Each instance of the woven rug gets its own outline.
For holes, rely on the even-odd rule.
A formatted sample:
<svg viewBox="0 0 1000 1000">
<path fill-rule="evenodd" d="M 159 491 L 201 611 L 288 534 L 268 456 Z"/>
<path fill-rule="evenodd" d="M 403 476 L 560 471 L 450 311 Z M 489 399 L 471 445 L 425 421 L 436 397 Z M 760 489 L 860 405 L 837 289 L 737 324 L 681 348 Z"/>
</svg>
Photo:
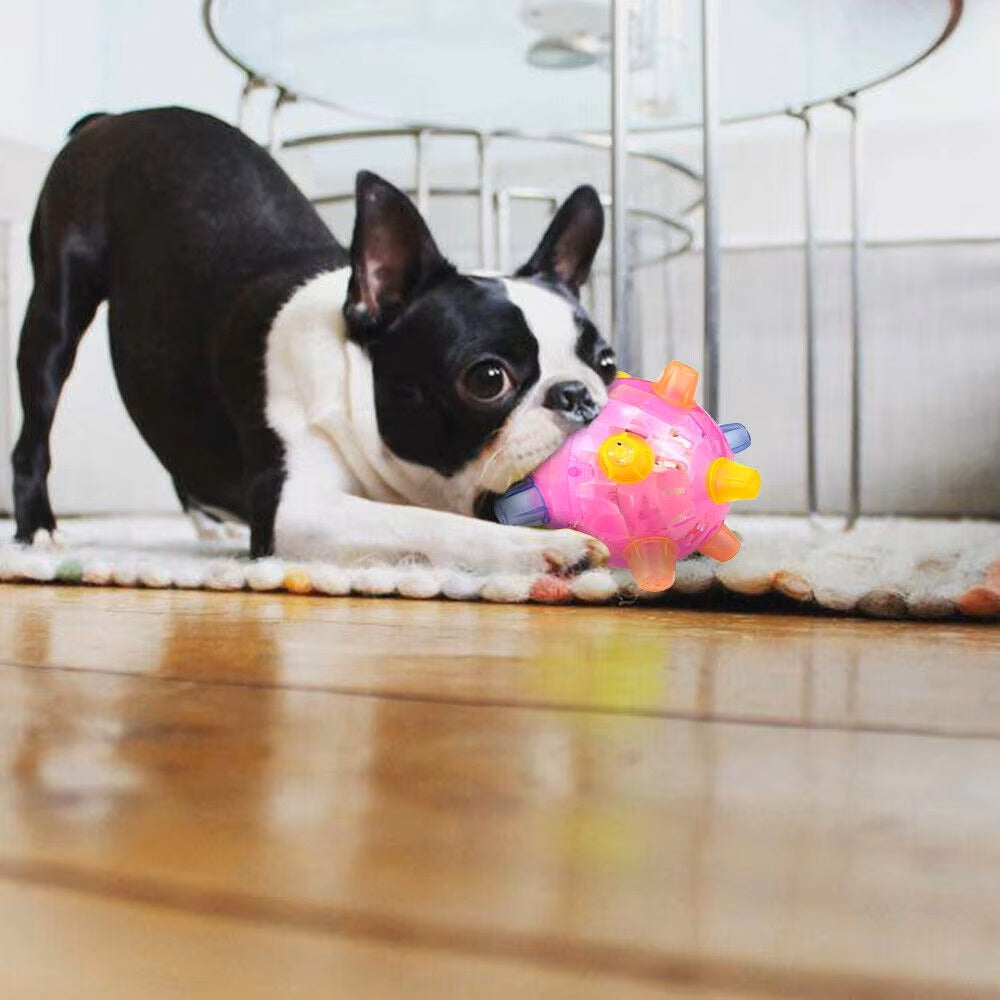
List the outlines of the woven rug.
<svg viewBox="0 0 1000 1000">
<path fill-rule="evenodd" d="M 340 565 L 266 560 L 251 562 L 245 556 L 245 536 L 199 542 L 189 521 L 179 516 L 62 519 L 59 544 L 45 548 L 0 543 L 0 582 L 57 582 L 71 585 L 271 591 L 333 595 L 350 594 L 501 602 L 691 604 L 711 606 L 789 607 L 895 618 L 965 617 L 1000 620 L 1000 522 L 867 517 L 846 533 L 835 520 L 812 523 L 802 517 L 756 516 L 731 517 L 728 522 L 743 538 L 743 550 L 727 565 L 696 556 L 679 564 L 675 588 L 661 596 L 639 593 L 626 572 L 601 569 L 566 578 L 504 574 L 481 576 L 414 563 Z M 11 522 L 0 520 L 0 537 L 12 538 Z"/>
</svg>

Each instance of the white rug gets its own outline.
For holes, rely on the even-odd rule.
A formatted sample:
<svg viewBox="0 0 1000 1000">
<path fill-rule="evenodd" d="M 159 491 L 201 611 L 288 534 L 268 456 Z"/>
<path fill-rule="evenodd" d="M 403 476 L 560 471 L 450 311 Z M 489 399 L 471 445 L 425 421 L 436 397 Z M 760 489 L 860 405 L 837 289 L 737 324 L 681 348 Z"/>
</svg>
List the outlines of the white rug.
<svg viewBox="0 0 1000 1000">
<path fill-rule="evenodd" d="M 674 589 L 661 596 L 638 593 L 627 573 L 599 569 L 568 578 L 503 574 L 484 576 L 414 564 L 385 565 L 372 562 L 348 566 L 268 560 L 249 562 L 242 539 L 199 543 L 189 521 L 181 516 L 62 519 L 59 546 L 23 548 L 8 541 L 0 542 L 0 581 L 132 587 L 275 591 L 337 595 L 353 594 L 503 602 L 582 603 L 696 603 L 707 606 L 733 604 L 735 594 L 749 599 L 778 594 L 809 607 L 894 618 L 970 617 L 1000 619 L 1000 522 L 880 518 L 863 518 L 852 532 L 844 532 L 835 520 L 812 525 L 804 518 L 744 515 L 727 521 L 745 539 L 741 553 L 727 565 L 696 557 L 680 564 Z M 12 538 L 12 523 L 0 519 L 0 538 Z"/>
</svg>

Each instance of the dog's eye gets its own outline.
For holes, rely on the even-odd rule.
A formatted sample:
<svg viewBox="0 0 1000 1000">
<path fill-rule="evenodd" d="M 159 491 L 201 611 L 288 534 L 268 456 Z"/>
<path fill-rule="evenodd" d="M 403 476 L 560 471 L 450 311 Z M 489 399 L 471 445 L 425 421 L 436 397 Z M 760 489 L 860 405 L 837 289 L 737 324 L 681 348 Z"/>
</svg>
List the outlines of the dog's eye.
<svg viewBox="0 0 1000 1000">
<path fill-rule="evenodd" d="M 606 347 L 598 356 L 596 362 L 597 370 L 605 381 L 611 381 L 617 372 L 617 360 L 612 349 Z"/>
<path fill-rule="evenodd" d="M 475 363 L 465 370 L 459 381 L 459 388 L 462 395 L 472 401 L 482 403 L 490 403 L 498 401 L 510 392 L 513 387 L 513 382 L 505 366 L 498 359 L 487 359 Z"/>
</svg>

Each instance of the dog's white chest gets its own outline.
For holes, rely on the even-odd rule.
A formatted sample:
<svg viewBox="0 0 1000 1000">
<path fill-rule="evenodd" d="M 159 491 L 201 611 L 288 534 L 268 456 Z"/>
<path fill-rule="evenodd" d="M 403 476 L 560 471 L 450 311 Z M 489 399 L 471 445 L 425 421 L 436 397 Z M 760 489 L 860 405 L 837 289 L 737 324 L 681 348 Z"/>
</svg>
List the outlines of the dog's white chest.
<svg viewBox="0 0 1000 1000">
<path fill-rule="evenodd" d="M 283 441 L 286 450 L 287 494 L 310 490 L 346 492 L 381 500 L 397 501 L 399 497 L 383 457 L 384 449 L 379 438 L 374 405 L 371 365 L 363 350 L 348 340 L 342 309 L 350 273 L 346 268 L 320 275 L 298 289 L 277 315 L 270 330 L 266 355 L 267 422 Z"/>
</svg>

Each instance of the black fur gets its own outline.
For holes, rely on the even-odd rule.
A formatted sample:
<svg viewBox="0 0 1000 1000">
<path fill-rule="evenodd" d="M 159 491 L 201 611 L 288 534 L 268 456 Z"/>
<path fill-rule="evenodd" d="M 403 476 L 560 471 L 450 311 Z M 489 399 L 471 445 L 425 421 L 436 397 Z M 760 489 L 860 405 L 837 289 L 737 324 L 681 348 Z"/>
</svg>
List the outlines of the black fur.
<svg viewBox="0 0 1000 1000">
<path fill-rule="evenodd" d="M 452 274 L 419 299 L 410 310 L 371 344 L 376 393 L 376 409 L 381 437 L 399 457 L 433 468 L 446 476 L 455 473 L 478 454 L 539 377 L 538 346 L 519 309 L 507 299 L 500 281 Z M 492 358 L 503 360 L 513 384 L 512 391 L 497 401 L 473 405 L 458 393 L 462 374 L 476 364 Z M 469 314 L 482 318 L 472 329 L 464 320 Z"/>
<path fill-rule="evenodd" d="M 613 351 L 602 338 L 579 301 L 579 289 L 587 281 L 604 232 L 604 214 L 597 191 L 587 184 L 577 188 L 558 210 L 532 257 L 516 273 L 517 277 L 532 279 L 565 298 L 573 308 L 575 321 L 580 334 L 576 350 L 577 356 L 600 373 L 607 385 L 613 381 L 617 368 Z"/>
<path fill-rule="evenodd" d="M 13 453 L 16 537 L 28 543 L 37 530 L 56 527 L 47 492 L 50 429 L 60 393 L 81 338 L 101 301 L 108 300 L 112 360 L 122 398 L 139 431 L 171 475 L 183 507 L 230 514 L 250 523 L 253 556 L 273 551 L 274 520 L 285 478 L 284 447 L 266 421 L 265 359 L 268 335 L 277 312 L 298 287 L 321 272 L 352 265 L 345 312 L 349 333 L 372 357 L 379 431 L 387 445 L 399 456 L 451 475 L 479 452 L 539 375 L 537 344 L 519 309 L 505 297 L 501 282 L 462 276 L 443 258 L 414 205 L 390 184 L 364 171 L 358 178 L 358 213 L 350 254 L 336 241 L 311 205 L 268 154 L 241 133 L 214 118 L 176 107 L 116 115 L 89 115 L 74 126 L 43 187 L 30 236 L 35 284 L 22 330 L 18 367 L 25 422 Z M 576 301 L 603 229 L 603 215 L 594 190 L 581 187 L 562 208 L 523 272 L 576 302 L 579 356 L 607 377 L 609 351 Z M 570 391 L 551 398 L 570 417 L 588 419 L 585 400 Z M 505 392 L 491 399 L 475 393 L 494 378 Z"/>
<path fill-rule="evenodd" d="M 597 191 L 587 184 L 577 188 L 558 209 L 540 243 L 528 262 L 515 273 L 517 277 L 542 277 L 548 282 L 567 290 L 574 298 L 578 297 L 580 288 L 586 283 L 604 231 L 604 214 Z"/>
<path fill-rule="evenodd" d="M 357 214 L 351 250 L 352 273 L 345 313 L 353 338 L 367 347 L 373 361 L 379 434 L 396 455 L 451 476 L 482 451 L 539 376 L 538 345 L 519 308 L 507 298 L 501 281 L 460 275 L 441 254 L 426 225 L 410 200 L 372 173 L 362 172 L 357 180 Z M 536 280 L 571 303 L 580 331 L 576 354 L 610 382 L 614 375 L 613 356 L 575 297 L 586 278 L 603 231 L 603 212 L 595 190 L 581 186 L 558 211 L 534 256 L 517 274 Z M 462 373 L 491 357 L 503 363 L 512 383 L 511 391 L 496 401 L 474 405 L 459 392 Z M 553 399 L 552 408 L 584 423 L 598 414 L 594 401 L 588 395 Z"/>
<path fill-rule="evenodd" d="M 309 203 L 266 152 L 234 128 L 210 117 L 176 107 L 85 119 L 55 161 L 42 190 L 30 237 L 35 284 L 22 331 L 18 367 L 25 421 L 13 455 L 17 539 L 28 542 L 39 528 L 55 527 L 45 483 L 50 464 L 48 439 L 57 401 L 80 340 L 101 301 L 108 298 L 111 351 L 119 390 L 136 426 L 189 502 L 226 511 L 251 522 L 254 554 L 266 553 L 282 474 L 280 442 L 264 423 L 262 347 L 270 321 L 293 287 L 317 273 L 347 263 L 347 256 Z"/>
<path fill-rule="evenodd" d="M 68 131 L 67 137 L 72 138 L 89 125 L 107 116 L 107 112 L 96 112 L 85 115 L 74 123 Z"/>
</svg>

